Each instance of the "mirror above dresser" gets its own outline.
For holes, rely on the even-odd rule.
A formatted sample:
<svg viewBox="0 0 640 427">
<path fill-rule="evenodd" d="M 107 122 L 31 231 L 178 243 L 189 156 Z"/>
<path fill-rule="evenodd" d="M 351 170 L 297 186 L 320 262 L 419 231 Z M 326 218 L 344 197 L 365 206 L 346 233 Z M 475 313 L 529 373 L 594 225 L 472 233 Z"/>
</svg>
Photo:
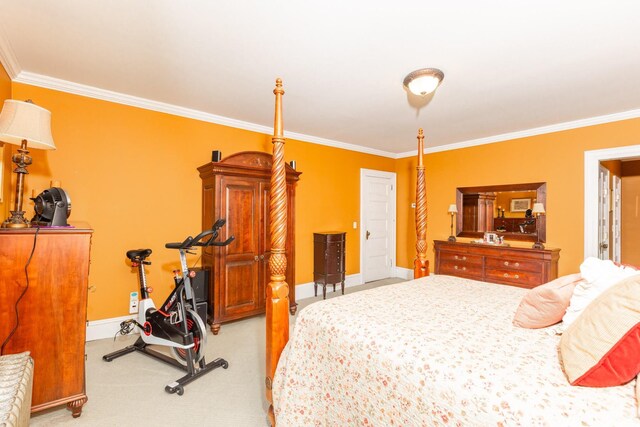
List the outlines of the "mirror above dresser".
<svg viewBox="0 0 640 427">
<path fill-rule="evenodd" d="M 470 187 L 461 187 L 456 189 L 456 202 L 458 214 L 456 221 L 456 236 L 482 238 L 485 232 L 491 232 L 503 236 L 505 240 L 534 241 L 546 242 L 546 213 L 542 215 L 536 215 L 533 208 L 546 208 L 546 182 L 498 185 Z"/>
</svg>

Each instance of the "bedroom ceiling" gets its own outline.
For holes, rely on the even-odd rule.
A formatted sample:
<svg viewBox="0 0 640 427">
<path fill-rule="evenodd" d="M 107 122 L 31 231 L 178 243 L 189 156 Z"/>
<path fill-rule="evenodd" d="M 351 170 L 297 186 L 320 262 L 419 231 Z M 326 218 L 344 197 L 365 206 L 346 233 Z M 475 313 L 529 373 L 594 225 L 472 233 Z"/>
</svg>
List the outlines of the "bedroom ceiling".
<svg viewBox="0 0 640 427">
<path fill-rule="evenodd" d="M 44 1 L 32 0 L 16 1 L 0 0 L 0 57 L 14 80 L 140 105 L 268 133 L 273 121 L 273 89 L 275 77 L 283 77 L 285 128 L 291 137 L 395 157 L 415 150 L 418 126 L 425 128 L 426 146 L 432 151 L 640 116 L 640 1 L 544 1 L 532 2 L 492 1 L 441 2 L 410 0 L 394 3 L 383 1 L 219 1 L 115 0 L 106 2 L 74 0 Z M 445 80 L 431 99 L 409 97 L 401 84 L 407 73 L 426 66 L 444 70 Z"/>
</svg>

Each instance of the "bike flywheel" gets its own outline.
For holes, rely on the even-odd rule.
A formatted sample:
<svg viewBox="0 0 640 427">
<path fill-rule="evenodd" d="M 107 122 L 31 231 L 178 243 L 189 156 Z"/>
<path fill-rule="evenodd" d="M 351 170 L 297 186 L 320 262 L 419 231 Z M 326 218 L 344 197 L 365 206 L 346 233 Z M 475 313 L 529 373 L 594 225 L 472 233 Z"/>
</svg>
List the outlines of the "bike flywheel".
<svg viewBox="0 0 640 427">
<path fill-rule="evenodd" d="M 192 310 L 187 310 L 186 313 L 187 330 L 193 334 L 194 347 L 191 349 L 194 356 L 194 363 L 198 363 L 204 356 L 206 347 L 207 335 L 207 330 L 202 320 L 198 314 Z M 171 347 L 171 352 L 174 358 L 181 364 L 186 366 L 187 364 L 188 351 L 186 349 Z M 183 328 L 182 321 L 175 326 L 181 329 Z"/>
</svg>

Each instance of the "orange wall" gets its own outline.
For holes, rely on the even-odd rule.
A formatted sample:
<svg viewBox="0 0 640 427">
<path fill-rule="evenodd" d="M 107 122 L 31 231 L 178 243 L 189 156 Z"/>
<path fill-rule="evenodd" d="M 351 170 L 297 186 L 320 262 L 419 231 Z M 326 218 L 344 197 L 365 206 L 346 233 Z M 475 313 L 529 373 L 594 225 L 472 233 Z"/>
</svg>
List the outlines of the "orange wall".
<svg viewBox="0 0 640 427">
<path fill-rule="evenodd" d="M 271 151 L 270 137 L 265 135 L 22 84 L 14 83 L 11 89 L 15 99 L 31 99 L 53 112 L 53 134 L 58 150 L 50 152 L 32 150 L 34 162 L 27 180 L 26 195 L 48 188 L 51 180 L 58 180 L 73 200 L 72 221 L 86 221 L 94 228 L 88 318 L 93 320 L 126 315 L 129 292 L 136 290 L 136 276 L 127 266 L 123 253 L 128 249 L 145 246 L 154 249 L 153 264 L 148 271 L 158 299 L 167 294 L 171 283 L 170 272 L 178 264 L 175 255 L 164 248 L 164 242 L 180 239 L 199 230 L 201 222 L 200 180 L 196 168 L 210 160 L 211 150 L 221 150 L 224 156 L 247 150 Z M 425 159 L 428 199 L 428 240 L 446 239 L 449 234 L 448 204 L 455 203 L 455 187 L 547 181 L 547 246 L 561 248 L 560 275 L 576 271 L 583 257 L 583 151 L 638 143 L 634 137 L 640 133 L 640 119 L 630 120 L 428 155 Z M 289 139 L 286 146 L 286 161 L 295 159 L 302 174 L 296 193 L 296 283 L 312 281 L 312 232 L 337 229 L 347 231 L 347 274 L 359 273 L 359 238 L 351 223 L 359 220 L 359 168 L 394 171 L 398 173 L 397 256 L 399 266 L 411 269 L 415 255 L 415 210 L 409 206 L 415 199 L 415 158 L 396 160 L 297 141 Z M 529 147 L 525 157 L 506 161 L 501 153 L 518 151 L 523 146 Z M 285 129 L 287 115 L 285 94 Z"/>
<path fill-rule="evenodd" d="M 436 240 L 446 240 L 449 235 L 449 216 L 447 212 L 448 205 L 455 202 L 455 188 L 460 187 L 533 182 L 547 182 L 547 247 L 560 247 L 559 275 L 576 272 L 583 259 L 584 241 L 584 151 L 637 144 L 640 133 L 640 119 L 628 120 L 456 150 L 425 155 L 426 178 L 428 205 L 428 235 L 430 264 L 433 268 L 433 256 L 431 241 Z M 411 268 L 415 257 L 415 229 L 414 220 L 415 210 L 410 208 L 410 204 L 416 200 L 412 190 L 415 183 L 415 157 L 398 160 L 396 169 L 398 174 L 398 243 L 397 254 L 399 266 Z M 503 157 L 505 153 L 524 153 L 520 156 Z M 511 245 L 523 245 L 512 241 Z"/>
<path fill-rule="evenodd" d="M 0 202 L 0 221 L 3 221 L 7 216 L 10 203 L 11 205 L 10 191 L 11 159 L 11 149 L 9 144 L 3 145 L 0 141 L 0 165 L 2 165 L 0 177 L 1 186 L 0 189 L 1 193 Z M 1 63 L 0 66 L 0 110 L 5 99 L 10 99 L 12 90 L 11 80 Z M 8 146 L 10 148 L 3 148 Z"/>
<path fill-rule="evenodd" d="M 128 266 L 124 254 L 129 248 L 150 247 L 154 252 L 149 272 L 149 282 L 156 290 L 156 299 L 165 297 L 172 282 L 170 271 L 178 265 L 177 254 L 164 248 L 166 242 L 179 240 L 199 232 L 201 225 L 201 182 L 196 168 L 210 161 L 212 149 L 221 150 L 224 157 L 243 150 L 271 151 L 270 136 L 27 85 L 13 83 L 13 94 L 16 99 L 30 99 L 52 112 L 52 129 L 57 151 L 32 150 L 33 162 L 27 181 L 25 194 L 37 193 L 49 187 L 51 180 L 59 180 L 72 199 L 71 221 L 87 221 L 95 231 L 92 242 L 88 319 L 93 320 L 127 315 L 129 293 L 137 289 L 136 275 Z M 352 229 L 352 221 L 359 221 L 359 168 L 393 171 L 395 160 L 292 140 L 287 140 L 286 161 L 295 159 L 302 174 L 296 190 L 296 283 L 312 282 L 312 232 L 327 230 L 343 230 L 347 232 L 347 274 L 359 273 L 359 242 L 357 230 Z M 287 115 L 285 94 L 284 103 L 285 128 Z M 32 202 L 25 200 L 28 210 L 32 211 Z"/>
<path fill-rule="evenodd" d="M 624 263 L 640 266 L 640 249 L 637 236 L 640 236 L 640 161 L 623 162 L 622 166 L 621 190 L 623 202 L 621 212 L 621 261 Z"/>
</svg>

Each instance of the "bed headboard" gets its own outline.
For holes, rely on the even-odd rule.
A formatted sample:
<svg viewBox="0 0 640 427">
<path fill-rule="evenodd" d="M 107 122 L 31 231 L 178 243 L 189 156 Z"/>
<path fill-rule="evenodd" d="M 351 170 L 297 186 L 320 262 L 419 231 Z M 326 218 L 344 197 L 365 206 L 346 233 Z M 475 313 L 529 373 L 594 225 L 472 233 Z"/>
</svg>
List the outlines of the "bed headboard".
<svg viewBox="0 0 640 427">
<path fill-rule="evenodd" d="M 270 196 L 270 219 L 271 253 L 269 261 L 270 280 L 266 288 L 266 395 L 269 405 L 268 415 L 272 426 L 275 426 L 275 420 L 272 395 L 272 382 L 280 355 L 289 338 L 289 287 L 285 280 L 287 264 L 285 249 L 287 230 L 287 204 L 286 177 L 284 157 L 284 145 L 282 111 L 282 97 L 284 93 L 282 81 L 279 77 L 274 90 L 275 105 L 274 134 L 272 138 L 273 148 L 273 157 Z"/>
<path fill-rule="evenodd" d="M 418 149 L 417 160 L 416 203 L 415 217 L 416 231 L 416 258 L 414 262 L 414 278 L 424 277 L 429 275 L 429 263 L 426 256 L 427 246 L 426 236 L 427 224 L 426 184 L 425 179 L 425 169 L 423 161 L 424 141 L 424 137 L 423 128 L 418 129 Z"/>
</svg>

